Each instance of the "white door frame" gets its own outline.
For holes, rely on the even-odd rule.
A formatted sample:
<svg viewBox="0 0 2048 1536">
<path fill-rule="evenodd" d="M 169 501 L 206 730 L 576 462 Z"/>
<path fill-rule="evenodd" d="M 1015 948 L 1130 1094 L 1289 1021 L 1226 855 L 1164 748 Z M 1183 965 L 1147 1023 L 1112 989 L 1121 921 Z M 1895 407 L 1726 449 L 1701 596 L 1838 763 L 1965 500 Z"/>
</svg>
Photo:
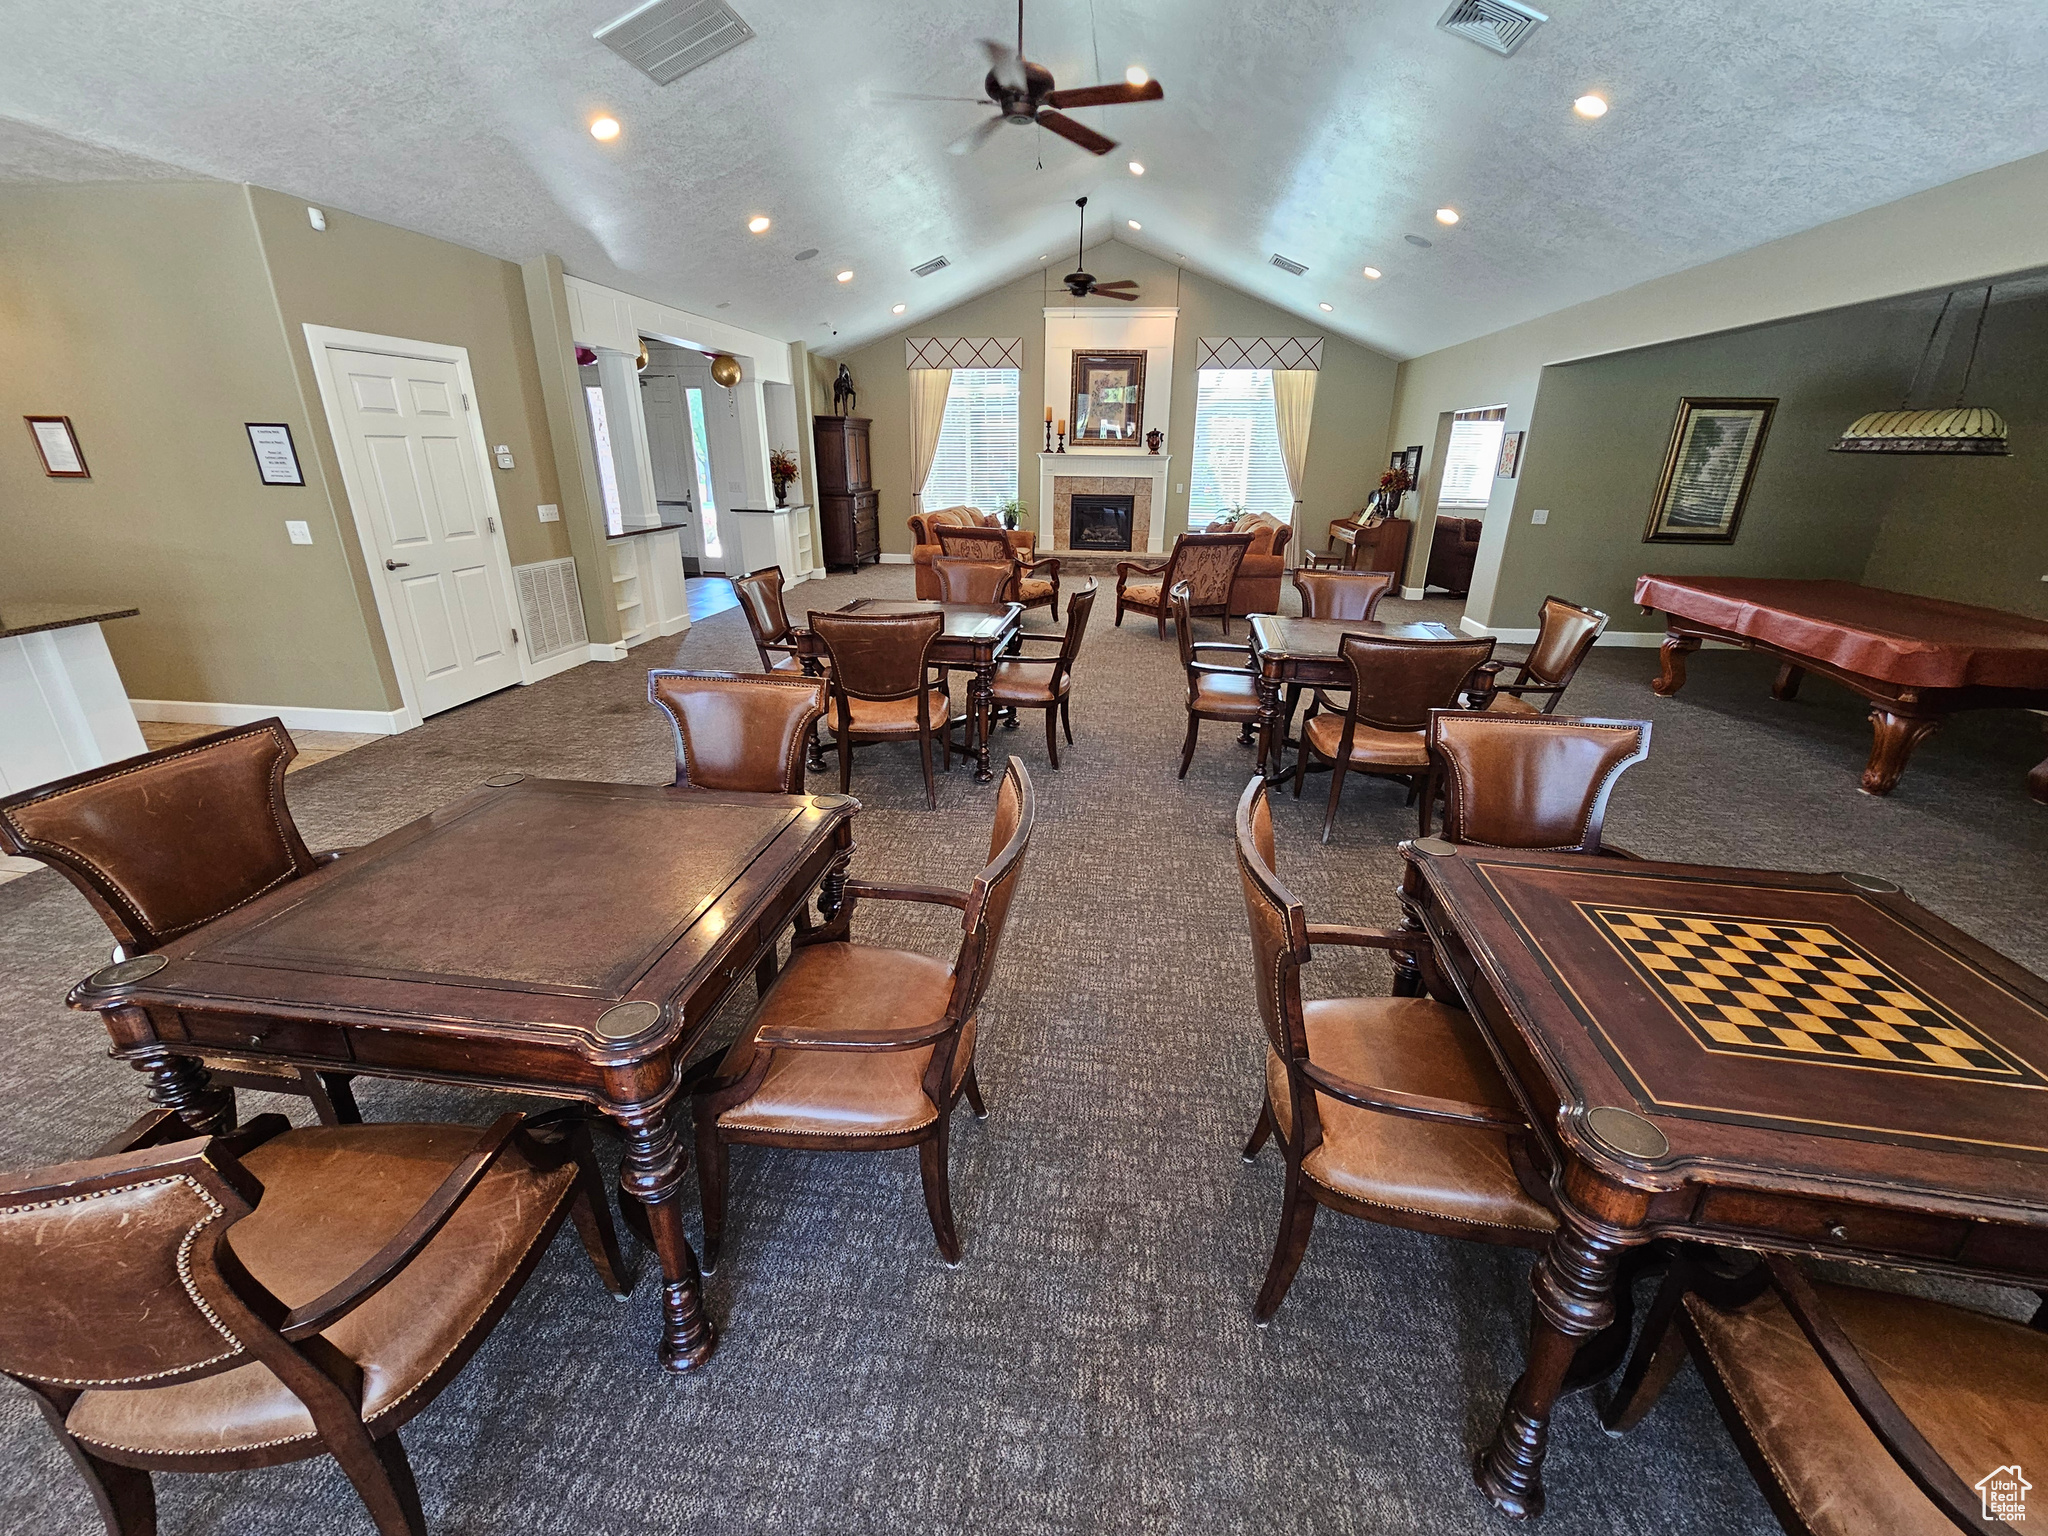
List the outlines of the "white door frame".
<svg viewBox="0 0 2048 1536">
<path fill-rule="evenodd" d="M 423 723 L 417 692 L 400 634 L 397 616 L 384 582 L 376 577 L 378 548 L 355 458 L 342 421 L 340 393 L 329 348 L 335 348 L 452 364 L 457 370 L 459 387 L 469 403 L 464 412 L 479 471 L 486 512 L 498 529 L 491 541 L 493 571 L 499 583 L 507 614 L 523 624 L 523 615 L 517 602 L 504 519 L 496 496 L 491 461 L 467 347 L 419 341 L 305 323 L 304 330 L 327 423 L 386 644 L 401 691 L 402 707 L 398 730 L 410 729 Z M 513 645 L 521 686 L 534 681 L 523 640 Z"/>
</svg>

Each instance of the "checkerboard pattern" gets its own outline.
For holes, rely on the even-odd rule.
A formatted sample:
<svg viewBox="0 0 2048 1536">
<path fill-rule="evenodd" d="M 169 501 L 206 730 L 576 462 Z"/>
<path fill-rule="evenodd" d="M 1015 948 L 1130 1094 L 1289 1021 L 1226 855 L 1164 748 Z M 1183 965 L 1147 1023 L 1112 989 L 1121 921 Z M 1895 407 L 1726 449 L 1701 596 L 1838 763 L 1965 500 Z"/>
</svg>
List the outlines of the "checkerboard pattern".
<svg viewBox="0 0 2048 1536">
<path fill-rule="evenodd" d="M 1717 915 L 1588 908 L 1588 915 L 1707 1049 L 2036 1085 L 2042 1078 L 1983 1039 L 1952 1013 L 1918 993 L 1846 938 L 1827 926 L 1733 919 Z"/>
</svg>

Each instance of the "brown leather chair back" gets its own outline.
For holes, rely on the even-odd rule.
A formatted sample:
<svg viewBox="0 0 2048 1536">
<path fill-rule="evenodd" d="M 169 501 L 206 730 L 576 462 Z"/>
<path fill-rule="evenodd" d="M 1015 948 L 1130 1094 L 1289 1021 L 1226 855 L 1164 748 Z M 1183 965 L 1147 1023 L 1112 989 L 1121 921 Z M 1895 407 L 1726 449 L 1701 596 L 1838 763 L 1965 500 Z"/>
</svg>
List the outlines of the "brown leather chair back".
<svg viewBox="0 0 2048 1536">
<path fill-rule="evenodd" d="M 1388 572 L 1316 571 L 1296 570 L 1292 582 L 1301 598 L 1303 616 L 1307 618 L 1349 621 L 1372 621 L 1380 602 L 1397 581 L 1397 573 Z"/>
<path fill-rule="evenodd" d="M 1236 573 L 1255 537 L 1252 533 L 1201 534 L 1187 533 L 1177 539 L 1166 571 L 1161 578 L 1163 590 L 1170 591 L 1176 583 L 1186 582 L 1190 592 L 1190 607 L 1197 611 L 1227 606 Z"/>
<path fill-rule="evenodd" d="M 129 956 L 150 950 L 310 871 L 317 866 L 289 815 L 283 788 L 285 770 L 297 750 L 279 719 L 272 718 L 108 765 L 0 800 L 0 850 L 40 859 L 58 869 L 88 898 Z"/>
<path fill-rule="evenodd" d="M 1261 1017 L 1272 1049 L 1284 1062 L 1306 1059 L 1307 1047 L 1298 973 L 1308 955 L 1307 922 L 1304 909 L 1280 880 L 1274 867 L 1274 840 L 1264 777 L 1253 777 L 1239 799 L 1235 823 L 1237 858 L 1252 944 L 1254 980 Z M 1311 1122 L 1310 1148 L 1320 1142 L 1320 1130 Z"/>
<path fill-rule="evenodd" d="M 1602 822 L 1611 790 L 1622 772 L 1646 758 L 1652 728 L 1649 721 L 1524 715 L 1440 708 L 1430 714 L 1428 745 L 1448 793 L 1442 836 L 1453 842 L 1493 847 L 1591 853 L 1599 851 Z"/>
<path fill-rule="evenodd" d="M 1568 683 L 1609 621 L 1607 614 L 1570 603 L 1555 596 L 1547 596 L 1542 606 L 1538 636 L 1524 665 L 1530 678 L 1543 684 L 1563 685 Z"/>
<path fill-rule="evenodd" d="M 1097 593 L 1097 583 L 1092 577 L 1086 585 L 1069 596 L 1066 613 L 1066 623 L 1060 655 L 1060 665 L 1055 670 L 1055 678 L 1071 671 L 1076 660 L 1092 613 L 1092 609 Z"/>
<path fill-rule="evenodd" d="M 787 641 L 792 628 L 782 598 L 784 579 L 780 566 L 772 566 L 748 574 L 732 582 L 764 668 L 772 668 L 774 659 L 766 648 L 771 644 Z"/>
<path fill-rule="evenodd" d="M 1165 589 L 1167 602 L 1173 616 L 1176 640 L 1183 668 L 1191 668 L 1195 661 L 1194 642 L 1191 620 L 1192 611 L 1191 590 L 1188 582 L 1180 581 Z M 1194 675 L 1190 672 L 1190 688 Z"/>
<path fill-rule="evenodd" d="M 941 554 L 946 557 L 1007 564 L 1013 559 L 1013 549 L 1006 531 L 997 527 L 939 525 L 934 531 Z"/>
<path fill-rule="evenodd" d="M 989 862 L 970 885 L 963 921 L 963 937 L 955 965 L 948 1016 L 962 1022 L 973 1017 L 993 971 L 1035 823 L 1035 791 L 1022 760 L 1011 755 L 1001 784 L 991 837 Z"/>
<path fill-rule="evenodd" d="M 929 651 L 945 627 L 943 613 L 933 611 L 902 614 L 810 613 L 810 625 L 830 654 L 832 687 L 854 698 L 882 701 L 918 696 L 928 685 Z"/>
<path fill-rule="evenodd" d="M 824 713 L 828 692 L 823 679 L 782 675 L 744 676 L 729 673 L 660 669 L 649 672 L 649 699 L 668 715 L 676 733 L 677 785 L 697 789 L 799 794 L 805 789 L 805 752 L 814 726 Z"/>
<path fill-rule="evenodd" d="M 1011 600 L 1015 567 L 1009 563 L 997 564 L 981 558 L 962 558 L 940 554 L 931 561 L 931 569 L 939 585 L 938 601 L 947 603 L 993 605 Z"/>
<path fill-rule="evenodd" d="M 1351 713 L 1358 722 L 1388 731 L 1420 731 L 1428 725 L 1432 709 L 1452 707 L 1473 672 L 1492 657 L 1494 637 L 1457 641 L 1431 641 L 1351 634 L 1342 636 L 1339 646 L 1353 673 Z"/>
</svg>

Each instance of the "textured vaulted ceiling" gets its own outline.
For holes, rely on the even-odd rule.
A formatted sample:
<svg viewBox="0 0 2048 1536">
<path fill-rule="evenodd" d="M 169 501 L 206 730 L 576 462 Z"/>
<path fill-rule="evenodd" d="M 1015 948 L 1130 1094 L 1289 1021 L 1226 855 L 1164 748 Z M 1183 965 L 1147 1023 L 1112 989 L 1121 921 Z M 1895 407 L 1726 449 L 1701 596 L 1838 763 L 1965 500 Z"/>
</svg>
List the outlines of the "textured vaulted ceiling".
<svg viewBox="0 0 2048 1536">
<path fill-rule="evenodd" d="M 1434 349 L 2048 148 L 2048 5 L 2039 0 L 1542 0 L 1553 19 L 1511 60 L 1434 30 L 1447 0 L 1031 0 L 1025 51 L 1071 87 L 1144 66 L 1166 86 L 1165 102 L 1076 113 L 1123 144 L 1102 161 L 1034 128 L 1004 128 L 979 156 L 943 152 L 986 108 L 869 100 L 868 91 L 979 94 L 977 37 L 1015 35 L 1006 0 L 735 0 L 758 37 L 669 87 L 659 87 L 591 38 L 628 0 L 356 0 L 349 5 L 251 0 L 0 0 L 0 180 L 188 173 L 263 184 L 513 258 L 554 250 L 572 272 L 831 351 L 890 331 L 1050 259 L 1055 274 L 1071 263 L 1074 197 L 1091 194 L 1091 231 L 1146 247 L 1399 356 Z M 1598 123 L 1574 118 L 1569 103 L 1589 88 L 1607 93 L 1614 110 Z M 600 110 L 619 117 L 625 134 L 607 147 L 584 131 Z M 953 266 L 924 280 L 908 269 L 941 253 Z M 1267 264 L 1277 250 L 1310 268 L 1293 278 Z M 776 220 L 764 238 L 742 227 L 758 211 Z M 1452 230 L 1432 220 L 1441 203 L 1465 215 Z"/>
</svg>

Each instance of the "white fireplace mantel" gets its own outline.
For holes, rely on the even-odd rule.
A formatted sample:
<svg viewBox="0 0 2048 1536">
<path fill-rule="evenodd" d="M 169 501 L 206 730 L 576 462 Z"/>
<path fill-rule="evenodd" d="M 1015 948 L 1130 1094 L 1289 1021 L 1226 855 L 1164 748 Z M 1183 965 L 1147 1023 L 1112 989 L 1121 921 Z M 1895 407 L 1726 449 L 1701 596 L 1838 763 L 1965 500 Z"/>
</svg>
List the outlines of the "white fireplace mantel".
<svg viewBox="0 0 2048 1536">
<path fill-rule="evenodd" d="M 1049 523 L 1058 478 L 1120 478 L 1149 480 L 1152 512 L 1145 547 L 1148 553 L 1163 553 L 1167 481 L 1172 454 L 1092 448 L 1039 454 L 1039 505 L 1046 520 L 1040 536 L 1050 544 L 1051 533 Z"/>
</svg>

